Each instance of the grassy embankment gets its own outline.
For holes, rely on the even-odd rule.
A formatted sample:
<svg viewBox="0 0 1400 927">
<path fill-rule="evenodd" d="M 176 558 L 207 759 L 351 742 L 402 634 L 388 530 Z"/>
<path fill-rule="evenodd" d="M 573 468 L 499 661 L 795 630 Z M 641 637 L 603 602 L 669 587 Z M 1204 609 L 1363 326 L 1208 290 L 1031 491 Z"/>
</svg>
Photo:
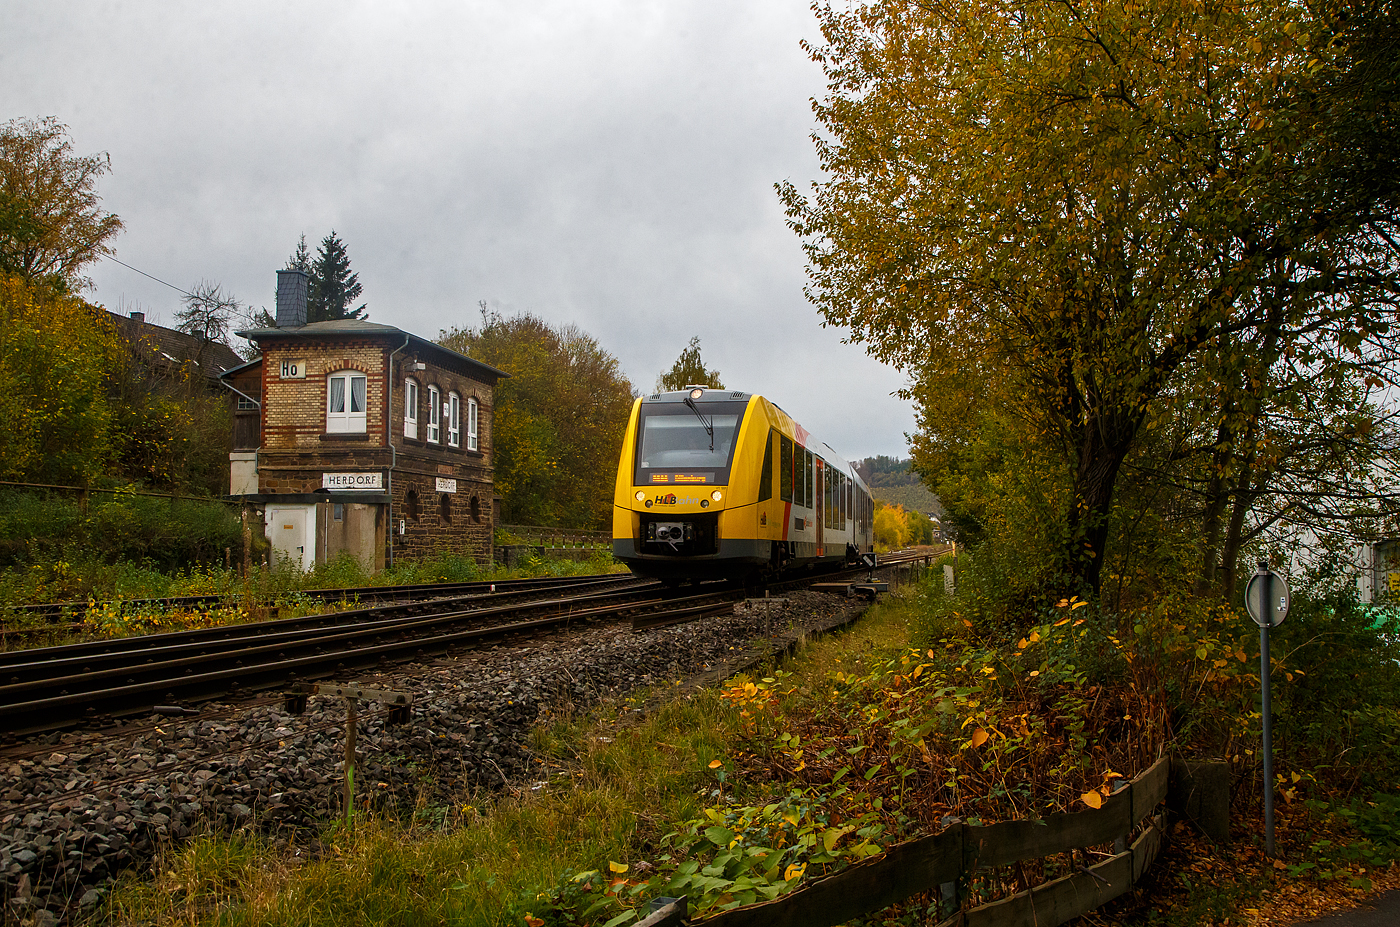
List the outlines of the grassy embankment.
<svg viewBox="0 0 1400 927">
<path fill-rule="evenodd" d="M 1210 924 L 1251 905 L 1281 884 L 1362 885 L 1400 852 L 1395 775 L 1400 759 L 1396 650 L 1346 598 L 1295 596 L 1296 638 L 1281 633 L 1276 764 L 1282 783 L 1280 838 L 1287 860 L 1260 877 L 1257 865 L 1257 722 L 1249 628 L 1236 611 L 1183 600 L 1131 615 L 1103 615 L 1077 601 L 1061 601 L 1019 625 L 970 596 L 954 600 L 932 586 L 912 589 L 878 607 L 851 632 L 810 643 L 787 665 L 710 690 L 676 695 L 644 718 L 617 704 L 588 718 L 561 718 L 537 732 L 535 746 L 548 771 L 548 785 L 502 796 L 466 795 L 451 809 L 422 808 L 358 820 L 352 829 L 328 823 L 320 855 L 270 850 L 254 834 L 210 836 L 165 854 L 151 879 L 135 878 L 112 897 L 113 920 L 247 924 L 626 924 L 642 914 L 648 897 L 685 894 L 698 912 L 774 897 L 913 834 L 937 829 L 946 814 L 987 822 L 1092 806 L 1118 776 L 1133 776 L 1164 750 L 1227 756 L 1241 778 L 1235 815 L 1244 824 L 1236 848 L 1216 848 L 1211 877 L 1203 881 L 1183 858 L 1103 916 L 1126 923 Z M 1017 874 L 989 873 L 968 888 L 983 901 L 1016 889 Z M 925 923 L 930 898 L 875 918 L 872 923 Z M 1024 872 L 1034 882 L 1075 864 L 1071 858 L 1052 858 Z"/>
<path fill-rule="evenodd" d="M 401 560 L 393 569 L 372 573 L 348 555 L 303 572 L 294 569 L 256 570 L 245 581 L 236 566 L 242 548 L 241 529 L 233 510 L 218 502 L 95 494 L 84 508 L 74 498 L 0 490 L 0 606 L 63 601 L 90 601 L 79 631 L 52 628 L 48 619 L 5 614 L 5 629 L 29 632 L 13 643 L 28 646 L 56 643 L 82 636 L 116 636 L 247 621 L 253 614 L 273 611 L 283 617 L 336 608 L 334 603 L 304 598 L 299 592 L 316 589 L 504 579 L 532 576 L 603 572 L 620 569 L 605 550 L 590 562 L 528 560 L 515 570 L 478 564 L 468 557 L 448 553 L 426 560 Z M 231 604 L 210 608 L 157 608 L 124 603 L 128 600 L 204 595 L 227 596 Z"/>
</svg>

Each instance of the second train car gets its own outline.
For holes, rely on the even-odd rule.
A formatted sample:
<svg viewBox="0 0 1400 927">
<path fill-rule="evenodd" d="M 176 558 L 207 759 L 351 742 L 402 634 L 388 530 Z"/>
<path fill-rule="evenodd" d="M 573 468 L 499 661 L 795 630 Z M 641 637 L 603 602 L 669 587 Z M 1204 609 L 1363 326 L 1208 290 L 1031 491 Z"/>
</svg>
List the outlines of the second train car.
<svg viewBox="0 0 1400 927">
<path fill-rule="evenodd" d="M 695 386 L 636 399 L 620 452 L 613 511 L 613 554 L 635 573 L 669 582 L 734 577 L 830 563 L 851 562 L 873 549 L 873 503 L 868 488 L 850 464 L 810 434 L 773 402 L 757 394 Z"/>
</svg>

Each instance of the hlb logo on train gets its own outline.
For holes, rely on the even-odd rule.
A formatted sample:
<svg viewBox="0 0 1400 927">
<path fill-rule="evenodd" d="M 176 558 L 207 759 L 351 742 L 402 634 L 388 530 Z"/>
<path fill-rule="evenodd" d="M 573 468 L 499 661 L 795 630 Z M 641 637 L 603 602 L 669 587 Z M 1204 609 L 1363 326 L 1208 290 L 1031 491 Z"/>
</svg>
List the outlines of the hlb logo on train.
<svg viewBox="0 0 1400 927">
<path fill-rule="evenodd" d="M 645 504 L 649 507 L 656 505 L 661 506 L 684 505 L 693 505 L 700 501 L 695 497 L 678 498 L 675 493 L 659 494 Z"/>
</svg>

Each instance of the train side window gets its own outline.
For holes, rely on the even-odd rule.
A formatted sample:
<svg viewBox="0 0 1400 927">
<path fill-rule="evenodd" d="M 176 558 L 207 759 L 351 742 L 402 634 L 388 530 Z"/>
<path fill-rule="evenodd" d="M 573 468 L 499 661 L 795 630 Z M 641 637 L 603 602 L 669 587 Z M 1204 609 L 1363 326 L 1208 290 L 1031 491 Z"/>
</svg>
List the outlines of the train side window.
<svg viewBox="0 0 1400 927">
<path fill-rule="evenodd" d="M 815 508 L 815 470 L 814 455 L 809 451 L 805 451 L 804 456 L 806 470 L 803 483 L 805 495 L 804 508 Z"/>
<path fill-rule="evenodd" d="M 785 502 L 794 502 L 794 463 L 793 454 L 794 446 L 792 440 L 785 436 L 780 436 L 780 461 L 779 465 L 780 485 L 780 499 Z"/>
<path fill-rule="evenodd" d="M 772 482 L 773 432 L 770 430 L 766 444 L 759 484 L 758 502 L 772 499 Z"/>
<path fill-rule="evenodd" d="M 826 516 L 832 523 L 832 528 L 841 528 L 841 504 L 837 499 L 837 495 L 840 491 L 841 483 L 841 475 L 834 470 L 826 480 L 826 507 L 830 514 Z"/>
<path fill-rule="evenodd" d="M 797 498 L 793 501 L 803 508 L 812 508 L 812 455 L 807 453 L 805 448 L 798 448 L 797 461 L 797 474 L 798 486 L 794 486 L 794 493 Z"/>
<path fill-rule="evenodd" d="M 818 479 L 821 484 L 818 488 L 819 496 L 821 500 L 822 516 L 824 527 L 831 527 L 830 484 L 830 471 L 823 467 L 818 469 Z"/>
</svg>

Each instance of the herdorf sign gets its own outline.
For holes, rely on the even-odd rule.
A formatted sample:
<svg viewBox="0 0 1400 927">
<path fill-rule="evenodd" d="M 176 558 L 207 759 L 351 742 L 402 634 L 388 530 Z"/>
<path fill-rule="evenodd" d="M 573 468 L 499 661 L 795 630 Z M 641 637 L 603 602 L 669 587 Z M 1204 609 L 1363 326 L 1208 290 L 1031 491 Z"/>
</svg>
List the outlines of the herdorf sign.
<svg viewBox="0 0 1400 927">
<path fill-rule="evenodd" d="M 304 360 L 282 360 L 280 366 L 280 379 L 306 379 L 306 364 Z"/>
<path fill-rule="evenodd" d="M 323 489 L 339 491 L 379 491 L 383 489 L 383 472 L 352 472 L 350 473 L 323 473 Z"/>
</svg>

